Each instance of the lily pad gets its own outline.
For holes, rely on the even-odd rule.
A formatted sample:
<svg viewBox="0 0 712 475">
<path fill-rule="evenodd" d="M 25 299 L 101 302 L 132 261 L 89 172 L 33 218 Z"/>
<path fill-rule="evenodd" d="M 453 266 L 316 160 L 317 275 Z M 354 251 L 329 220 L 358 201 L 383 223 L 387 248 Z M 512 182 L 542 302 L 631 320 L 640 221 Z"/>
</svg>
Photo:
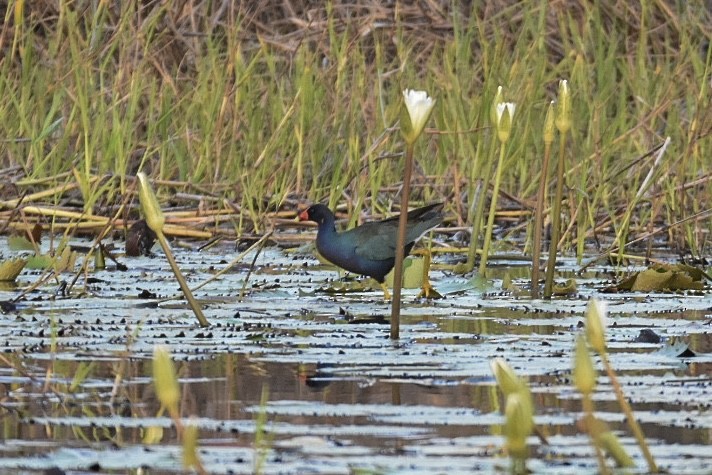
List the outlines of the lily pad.
<svg viewBox="0 0 712 475">
<path fill-rule="evenodd" d="M 15 281 L 17 277 L 27 264 L 27 258 L 13 258 L 1 261 L 0 262 L 0 281 L 5 282 L 11 282 Z"/>
<path fill-rule="evenodd" d="M 68 271 L 73 271 L 75 266 L 76 260 L 78 256 L 77 252 L 72 250 L 69 246 L 65 246 L 58 255 L 43 254 L 33 256 L 28 259 L 27 267 L 30 269 L 46 269 L 52 267 L 58 273 Z"/>
<path fill-rule="evenodd" d="M 42 226 L 38 223 L 33 226 L 31 230 L 22 231 L 18 234 L 11 234 L 7 239 L 8 249 L 15 251 L 35 251 L 40 243 L 42 235 Z"/>
<path fill-rule="evenodd" d="M 626 278 L 614 286 L 609 287 L 604 290 L 607 292 L 635 291 L 642 292 L 654 292 L 688 290 L 704 290 L 704 284 L 703 279 L 709 279 L 709 276 L 702 270 L 694 267 L 682 264 L 657 264 L 643 271 L 637 272 Z"/>
</svg>

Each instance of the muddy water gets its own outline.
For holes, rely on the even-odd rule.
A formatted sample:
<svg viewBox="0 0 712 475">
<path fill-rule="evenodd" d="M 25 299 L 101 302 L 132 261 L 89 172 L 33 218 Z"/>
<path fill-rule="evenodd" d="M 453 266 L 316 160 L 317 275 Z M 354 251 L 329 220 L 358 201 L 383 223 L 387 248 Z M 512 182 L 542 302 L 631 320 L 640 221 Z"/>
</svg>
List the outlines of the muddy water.
<svg viewBox="0 0 712 475">
<path fill-rule="evenodd" d="M 613 270 L 601 267 L 577 278 L 579 295 L 544 303 L 500 289 L 505 272 L 524 288 L 528 274 L 526 266 L 496 268 L 492 288 L 477 287 L 438 269 L 431 274 L 436 288 L 461 290 L 435 302 L 416 302 L 416 290 L 407 290 L 400 342 L 390 342 L 385 318 L 391 310 L 378 291 L 333 293 L 339 275 L 310 257 L 270 249 L 259 256 L 242 301 L 238 297 L 248 270 L 245 264 L 197 291 L 212 326 L 202 330 L 182 300 L 161 301 L 179 290 L 162 257 L 128 260 L 129 271 L 98 271 L 65 295 L 55 281 L 27 295 L 1 317 L 0 405 L 3 427 L 0 466 L 2 473 L 38 473 L 54 466 L 66 471 L 114 473 L 172 473 L 181 470 L 181 448 L 170 420 L 161 413 L 151 383 L 151 354 L 155 344 L 168 345 L 176 360 L 182 390 L 181 413 L 200 428 L 201 459 L 210 473 L 396 473 L 482 473 L 506 470 L 510 463 L 501 450 L 501 395 L 496 390 L 489 366 L 491 359 L 501 356 L 530 381 L 537 411 L 536 421 L 547 442 L 531 437 L 529 468 L 538 473 L 596 473 L 596 463 L 587 436 L 575 426 L 581 412 L 579 395 L 570 384 L 571 352 L 588 298 L 596 295 L 610 304 L 608 338 L 612 361 L 659 464 L 673 473 L 712 473 L 712 297 L 708 294 L 600 294 Z M 595 398 L 597 416 L 616 430 L 636 462 L 640 474 L 646 465 L 626 426 L 607 379 L 601 375 Z M 225 247 L 204 253 L 177 250 L 177 260 L 194 286 L 224 267 L 233 250 Z M 38 277 L 32 270 L 22 273 L 18 288 L 1 291 L 0 300 L 10 300 Z M 641 331 L 649 328 L 662 339 L 657 344 L 637 341 Z M 263 413 L 267 423 L 257 422 Z"/>
</svg>

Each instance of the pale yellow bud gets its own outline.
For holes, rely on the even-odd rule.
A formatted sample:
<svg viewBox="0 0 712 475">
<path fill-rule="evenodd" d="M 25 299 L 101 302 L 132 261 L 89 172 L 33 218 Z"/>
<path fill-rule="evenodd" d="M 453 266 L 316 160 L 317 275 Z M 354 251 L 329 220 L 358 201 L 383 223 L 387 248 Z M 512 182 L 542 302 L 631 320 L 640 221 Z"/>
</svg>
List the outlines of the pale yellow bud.
<svg viewBox="0 0 712 475">
<path fill-rule="evenodd" d="M 201 466 L 200 459 L 198 453 L 198 428 L 197 424 L 193 419 L 184 427 L 183 438 L 183 467 L 187 469 L 196 468 Z"/>
<path fill-rule="evenodd" d="M 563 134 L 569 131 L 572 125 L 571 110 L 571 102 L 570 93 L 567 80 L 561 80 L 559 83 L 557 115 L 556 120 L 556 128 Z"/>
<path fill-rule="evenodd" d="M 156 393 L 159 400 L 164 407 L 172 414 L 177 412 L 178 404 L 180 397 L 179 387 L 175 370 L 168 348 L 162 345 L 156 345 L 154 348 L 152 365 L 153 367 L 153 376 Z"/>
<path fill-rule="evenodd" d="M 161 233 L 165 223 L 165 219 L 155 194 L 144 172 L 139 172 L 137 176 L 139 180 L 139 198 L 146 222 L 151 230 L 157 233 Z"/>
<path fill-rule="evenodd" d="M 633 460 L 627 452 L 625 448 L 616 435 L 610 431 L 605 431 L 597 437 L 597 441 L 606 452 L 615 460 L 618 467 L 623 467 L 632 468 L 636 466 Z"/>
<path fill-rule="evenodd" d="M 607 308 L 606 303 L 592 298 L 588 305 L 586 313 L 586 336 L 589 344 L 594 350 L 600 354 L 604 354 L 606 350 L 605 335 Z"/>
<path fill-rule="evenodd" d="M 518 457 L 526 457 L 526 439 L 532 432 L 534 427 L 533 412 L 533 406 L 530 400 L 526 396 L 519 393 L 515 393 L 508 396 L 506 400 L 504 433 L 507 439 L 507 447 L 512 456 Z"/>
<path fill-rule="evenodd" d="M 502 358 L 497 358 L 489 362 L 491 369 L 497 381 L 498 386 L 506 397 L 511 394 L 521 392 L 523 391 L 528 392 L 528 388 L 524 382 Z"/>
<path fill-rule="evenodd" d="M 495 97 L 494 97 L 490 111 L 490 123 L 495 127 L 498 122 L 497 108 L 498 104 L 504 102 L 503 91 L 502 85 L 498 87 Z"/>
<path fill-rule="evenodd" d="M 516 108 L 516 104 L 509 102 L 505 102 L 497 104 L 496 112 L 497 118 L 497 131 L 499 140 L 503 143 L 507 141 L 510 135 L 512 126 L 513 119 Z"/>
<path fill-rule="evenodd" d="M 554 101 L 551 101 L 547 110 L 544 125 L 544 132 L 543 134 L 545 143 L 549 144 L 553 143 L 554 139 L 555 120 Z"/>
<path fill-rule="evenodd" d="M 580 392 L 585 395 L 591 395 L 595 389 L 597 374 L 583 335 L 579 335 L 576 342 L 573 373 L 573 380 L 575 385 Z"/>
</svg>

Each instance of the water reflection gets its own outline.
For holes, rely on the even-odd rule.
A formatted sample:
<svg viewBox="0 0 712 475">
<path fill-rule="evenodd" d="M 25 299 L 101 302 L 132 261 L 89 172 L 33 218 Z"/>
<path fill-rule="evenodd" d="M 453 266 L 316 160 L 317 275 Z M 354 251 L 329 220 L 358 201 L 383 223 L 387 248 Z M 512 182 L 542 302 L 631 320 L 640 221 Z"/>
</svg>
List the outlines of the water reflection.
<svg viewBox="0 0 712 475">
<path fill-rule="evenodd" d="M 455 381 L 450 384 L 424 384 L 420 381 L 394 381 L 353 377 L 337 378 L 315 365 L 284 364 L 254 360 L 243 354 L 222 354 L 210 359 L 177 362 L 182 392 L 181 411 L 183 417 L 197 416 L 218 421 L 253 420 L 264 388 L 269 392 L 268 413 L 271 421 L 303 426 L 306 435 L 311 424 L 338 426 L 378 424 L 378 415 L 369 415 L 368 408 L 401 406 L 409 425 L 427 427 L 433 437 L 458 437 L 486 435 L 491 431 L 491 418 L 485 423 L 477 423 L 477 415 L 488 416 L 499 411 L 504 403 L 490 381 Z M 0 397 L 8 402 L 3 420 L 5 438 L 20 440 L 81 442 L 85 440 L 140 443 L 145 433 L 139 428 L 103 427 L 92 429 L 61 425 L 33 423 L 36 417 L 65 418 L 71 417 L 94 418 L 120 416 L 133 419 L 152 418 L 159 414 L 160 409 L 151 384 L 151 363 L 145 358 L 94 363 L 83 381 L 72 390 L 71 377 L 85 369 L 85 363 L 73 361 L 52 362 L 38 361 L 26 366 L 35 369 L 34 382 L 9 381 L 5 373 L 0 388 Z M 557 422 L 545 424 L 544 432 L 548 434 L 572 435 L 578 433 L 573 415 L 580 411 L 580 402 L 577 397 L 562 398 L 555 386 L 569 384 L 562 376 L 542 376 L 531 379 L 534 399 L 539 415 L 562 415 L 568 423 Z M 659 423 L 645 423 L 647 437 L 671 443 L 704 444 L 712 442 L 707 429 L 694 427 L 694 423 L 670 426 L 664 417 Z M 466 408 L 470 423 L 461 423 L 455 418 L 450 420 L 447 412 L 443 421 L 419 417 L 427 407 L 452 409 L 454 415 Z M 634 403 L 636 411 L 680 411 L 680 405 L 671 400 L 667 403 Z M 303 403 L 296 412 L 269 409 L 271 402 L 289 401 Z M 601 413 L 620 414 L 614 400 L 602 400 L 596 402 L 596 410 Z M 380 446 L 384 441 L 366 438 L 357 442 L 366 446 Z M 177 443 L 174 432 L 170 430 L 164 434 L 164 443 Z M 626 430 L 622 420 L 616 416 L 611 422 L 615 429 Z M 217 438 L 233 438 L 234 434 L 217 432 L 204 437 Z M 240 435 L 244 442 L 251 437 Z M 324 406 L 333 408 L 324 412 Z M 51 373 L 50 379 L 42 378 Z"/>
</svg>

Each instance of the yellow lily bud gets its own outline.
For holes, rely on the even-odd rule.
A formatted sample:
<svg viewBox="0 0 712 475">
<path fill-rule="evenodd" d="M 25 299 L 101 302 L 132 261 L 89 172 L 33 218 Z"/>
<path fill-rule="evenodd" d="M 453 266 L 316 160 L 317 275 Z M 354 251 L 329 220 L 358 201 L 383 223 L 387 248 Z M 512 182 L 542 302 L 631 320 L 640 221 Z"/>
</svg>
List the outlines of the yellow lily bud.
<svg viewBox="0 0 712 475">
<path fill-rule="evenodd" d="M 146 222 L 151 230 L 157 233 L 162 232 L 165 223 L 165 219 L 155 194 L 144 172 L 139 172 L 137 176 L 139 180 L 139 198 Z"/>
<path fill-rule="evenodd" d="M 502 358 L 497 358 L 489 362 L 490 366 L 500 388 L 506 397 L 514 393 L 529 392 L 528 388 L 524 382 Z"/>
<path fill-rule="evenodd" d="M 532 432 L 534 427 L 533 414 L 533 407 L 531 401 L 525 396 L 519 393 L 515 393 L 508 396 L 506 400 L 504 433 L 507 439 L 507 447 L 512 456 L 519 457 L 526 457 L 526 439 Z"/>
<path fill-rule="evenodd" d="M 498 122 L 497 108 L 498 104 L 504 102 L 503 91 L 502 86 L 498 86 L 497 92 L 492 103 L 490 111 L 490 123 L 495 127 Z"/>
<path fill-rule="evenodd" d="M 562 134 L 568 132 L 570 129 L 572 124 L 571 113 L 571 102 L 569 89 L 567 80 L 562 80 L 559 82 L 558 101 L 556 123 L 556 127 Z"/>
<path fill-rule="evenodd" d="M 580 392 L 585 395 L 589 395 L 595 390 L 597 373 L 595 369 L 583 335 L 579 335 L 577 339 L 574 361 L 573 376 L 573 380 L 575 385 Z"/>
<path fill-rule="evenodd" d="M 547 110 L 544 125 L 544 142 L 548 144 L 553 143 L 554 139 L 555 118 L 554 111 L 554 101 L 551 101 Z"/>
<path fill-rule="evenodd" d="M 183 438 L 183 467 L 187 469 L 196 468 L 201 465 L 198 453 L 198 427 L 194 421 L 192 421 L 184 427 Z"/>
<path fill-rule="evenodd" d="M 586 335 L 588 342 L 594 350 L 600 354 L 604 354 L 606 350 L 605 337 L 605 333 L 607 309 L 607 303 L 594 299 L 589 302 L 586 314 Z"/>
<path fill-rule="evenodd" d="M 597 441 L 606 452 L 615 460 L 618 467 L 626 467 L 631 468 L 636 466 L 634 462 L 616 435 L 610 431 L 605 431 L 597 437 Z"/>
<path fill-rule="evenodd" d="M 514 113 L 516 109 L 516 104 L 510 102 L 498 103 L 496 108 L 497 122 L 498 139 L 503 143 L 507 141 L 510 135 Z"/>
<path fill-rule="evenodd" d="M 163 406 L 172 414 L 177 413 L 178 404 L 180 397 L 180 391 L 174 366 L 168 348 L 162 345 L 156 345 L 154 348 L 152 364 L 153 368 L 153 376 L 156 393 L 158 398 Z"/>
</svg>

